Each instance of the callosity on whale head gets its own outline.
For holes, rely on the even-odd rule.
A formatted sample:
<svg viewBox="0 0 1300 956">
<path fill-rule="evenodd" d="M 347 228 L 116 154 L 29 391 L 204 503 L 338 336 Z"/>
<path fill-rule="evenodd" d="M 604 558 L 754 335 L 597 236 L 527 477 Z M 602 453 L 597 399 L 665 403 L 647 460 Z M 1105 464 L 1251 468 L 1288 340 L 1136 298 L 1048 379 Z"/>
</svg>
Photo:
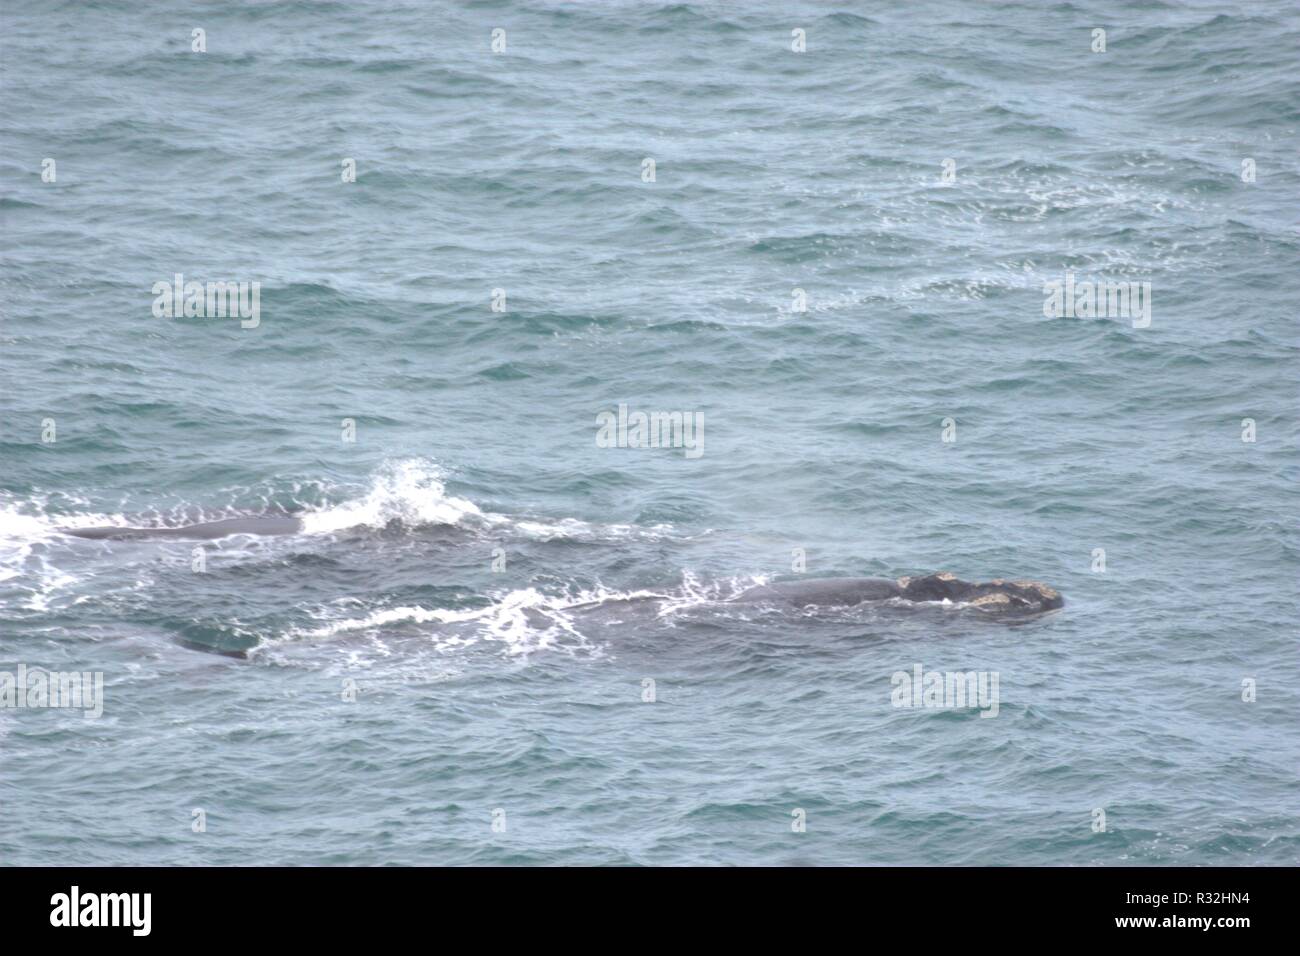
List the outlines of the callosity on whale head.
<svg viewBox="0 0 1300 956">
<path fill-rule="evenodd" d="M 986 582 L 967 582 L 946 571 L 920 577 L 904 577 L 897 580 L 901 597 L 915 601 L 947 601 L 967 604 L 988 611 L 1002 611 L 1039 612 L 1062 608 L 1064 600 L 1058 591 L 1042 583 L 1033 581 L 996 579 Z"/>
</svg>

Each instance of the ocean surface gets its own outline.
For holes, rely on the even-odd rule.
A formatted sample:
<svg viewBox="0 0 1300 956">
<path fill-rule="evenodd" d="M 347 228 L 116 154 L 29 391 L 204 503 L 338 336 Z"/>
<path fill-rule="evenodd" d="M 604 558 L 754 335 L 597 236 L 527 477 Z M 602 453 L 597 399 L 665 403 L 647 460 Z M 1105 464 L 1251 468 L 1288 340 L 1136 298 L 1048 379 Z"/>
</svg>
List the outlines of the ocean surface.
<svg viewBox="0 0 1300 956">
<path fill-rule="evenodd" d="M 0 707 L 0 864 L 547 864 L 972 865 L 1295 864 L 1300 861 L 1300 657 L 1297 653 L 1300 302 L 1300 14 L 1293 2 L 453 3 L 359 2 L 117 3 L 5 4 L 0 31 L 0 670 L 103 673 L 102 716 L 72 708 Z M 820 610 L 731 604 L 725 599 L 758 582 L 829 576 L 895 576 L 935 571 L 1047 581 L 1066 596 L 1063 610 L 1013 624 L 971 608 L 891 604 Z M 240 514 L 299 515 L 301 535 L 93 542 L 59 534 L 59 526 L 166 525 Z M 259 282 L 258 318 L 155 315 L 155 284 Z M 916 669 L 996 676 L 997 707 L 898 706 L 896 677 Z M 1149 283 L 1148 315 L 1045 314 L 1050 283 Z M 625 407 L 703 422 L 693 448 L 601 441 L 599 416 Z"/>
</svg>

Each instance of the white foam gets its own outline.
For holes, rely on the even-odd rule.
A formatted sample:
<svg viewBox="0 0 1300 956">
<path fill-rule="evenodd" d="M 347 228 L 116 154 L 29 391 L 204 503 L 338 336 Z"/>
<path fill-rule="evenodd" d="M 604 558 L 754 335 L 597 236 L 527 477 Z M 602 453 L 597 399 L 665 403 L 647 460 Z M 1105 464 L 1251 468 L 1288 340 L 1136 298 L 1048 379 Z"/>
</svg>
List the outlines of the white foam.
<svg viewBox="0 0 1300 956">
<path fill-rule="evenodd" d="M 386 462 L 361 497 L 300 514 L 304 532 L 310 534 L 332 533 L 362 527 L 381 529 L 394 522 L 410 527 L 433 525 L 470 525 L 484 529 L 503 529 L 538 540 L 571 539 L 617 540 L 631 538 L 660 538 L 674 532 L 671 525 L 596 524 L 576 518 L 552 518 L 512 516 L 482 511 L 473 501 L 447 493 L 442 469 L 427 459 L 416 458 Z"/>
<path fill-rule="evenodd" d="M 375 635 L 385 628 L 403 624 L 433 624 L 426 635 L 438 650 L 474 644 L 482 640 L 500 642 L 511 655 L 527 654 L 542 650 L 600 651 L 580 629 L 573 611 L 619 602 L 653 598 L 661 602 L 655 613 L 662 618 L 696 606 L 718 603 L 750 587 L 766 582 L 766 577 L 729 578 L 702 585 L 691 572 L 685 572 L 683 587 L 668 589 L 615 590 L 599 584 L 592 588 L 548 595 L 532 587 L 508 591 L 484 607 L 451 609 L 404 606 L 373 611 L 360 616 L 329 620 L 317 627 L 291 629 L 278 643 L 308 640 L 325 640 L 349 634 Z"/>
<path fill-rule="evenodd" d="M 74 587 L 82 578 L 58 568 L 51 562 L 49 545 L 63 539 L 60 528 L 126 524 L 124 516 L 88 513 L 65 516 L 50 516 L 45 513 L 46 497 L 38 494 L 27 501 L 17 501 L 11 498 L 0 499 L 0 584 L 6 588 L 7 594 L 0 594 L 0 610 L 11 605 L 39 612 L 49 610 L 51 598 L 58 592 Z"/>
<path fill-rule="evenodd" d="M 419 459 L 399 461 L 386 465 L 374 479 L 366 494 L 360 499 L 301 515 L 304 531 L 309 534 L 330 533 L 358 527 L 382 528 L 395 520 L 410 526 L 437 525 L 455 525 L 467 518 L 482 518 L 482 511 L 469 500 L 447 494 L 440 470 L 429 462 Z"/>
<path fill-rule="evenodd" d="M 645 526 L 626 524 L 595 524 L 579 519 L 569 518 L 547 521 L 535 519 L 513 518 L 497 515 L 488 515 L 489 520 L 507 523 L 516 531 L 542 541 L 558 539 L 587 538 L 598 538 L 604 540 L 615 540 L 631 538 L 658 539 L 673 532 L 673 526 L 663 523 Z"/>
<path fill-rule="evenodd" d="M 363 616 L 331 621 L 315 628 L 293 629 L 285 635 L 284 640 L 322 640 L 353 632 L 368 633 L 402 623 L 431 623 L 439 625 L 428 635 L 439 649 L 468 645 L 481 640 L 492 640 L 502 643 L 509 654 L 524 654 L 557 646 L 567 636 L 570 646 L 581 646 L 587 643 L 565 613 L 566 599 L 545 595 L 533 588 L 510 591 L 488 606 L 456 610 L 405 606 L 373 611 Z M 467 629 L 451 625 L 470 625 Z"/>
</svg>

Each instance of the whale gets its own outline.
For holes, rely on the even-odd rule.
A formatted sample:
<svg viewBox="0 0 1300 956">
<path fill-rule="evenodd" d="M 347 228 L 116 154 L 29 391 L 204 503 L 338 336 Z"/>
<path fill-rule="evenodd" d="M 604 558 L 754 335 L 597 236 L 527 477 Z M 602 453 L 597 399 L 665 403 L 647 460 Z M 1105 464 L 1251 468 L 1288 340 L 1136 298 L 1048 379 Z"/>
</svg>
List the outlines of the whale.
<svg viewBox="0 0 1300 956">
<path fill-rule="evenodd" d="M 302 520 L 292 517 L 252 516 L 230 518 L 176 527 L 151 527 L 106 526 L 82 528 L 59 528 L 62 533 L 82 538 L 102 540 L 161 539 L 181 539 L 212 540 L 236 534 L 267 535 L 285 535 L 299 533 L 303 527 Z"/>
<path fill-rule="evenodd" d="M 990 612 L 1031 614 L 1057 610 L 1065 604 L 1059 591 L 1038 581 L 995 579 L 985 582 L 966 582 L 950 572 L 938 572 L 926 575 L 890 578 L 829 578 L 783 581 L 753 587 L 729 599 L 730 603 L 758 603 L 785 604 L 801 608 L 853 606 L 869 602 L 903 601 L 910 603 L 943 603 L 969 606 Z M 212 540 L 232 535 L 290 535 L 304 530 L 302 520 L 291 516 L 249 516 L 223 519 L 176 527 L 151 527 L 111 526 L 58 529 L 75 537 L 100 540 L 163 539 Z"/>
<path fill-rule="evenodd" d="M 734 602 L 787 604 L 802 608 L 811 606 L 840 607 L 897 599 L 914 603 L 939 603 L 962 604 L 993 612 L 1039 613 L 1058 609 L 1064 605 L 1064 599 L 1056 589 L 1037 581 L 995 579 L 985 582 L 963 581 L 950 572 L 938 572 L 928 575 L 893 579 L 881 578 L 833 578 L 786 581 L 752 587 L 733 598 Z"/>
</svg>

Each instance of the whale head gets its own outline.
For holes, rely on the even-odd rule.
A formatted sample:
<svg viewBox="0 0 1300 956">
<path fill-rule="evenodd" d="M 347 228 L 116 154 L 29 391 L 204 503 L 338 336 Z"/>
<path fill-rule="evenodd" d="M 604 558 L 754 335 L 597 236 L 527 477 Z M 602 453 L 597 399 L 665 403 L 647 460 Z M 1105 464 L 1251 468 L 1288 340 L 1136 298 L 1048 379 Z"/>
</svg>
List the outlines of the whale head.
<svg viewBox="0 0 1300 956">
<path fill-rule="evenodd" d="M 999 579 L 977 583 L 967 582 L 946 571 L 920 577 L 906 577 L 898 579 L 900 596 L 912 601 L 949 601 L 953 603 L 965 603 L 989 612 L 1039 613 L 1063 607 L 1064 601 L 1059 591 L 1039 582 L 1024 580 L 1010 581 Z"/>
</svg>

